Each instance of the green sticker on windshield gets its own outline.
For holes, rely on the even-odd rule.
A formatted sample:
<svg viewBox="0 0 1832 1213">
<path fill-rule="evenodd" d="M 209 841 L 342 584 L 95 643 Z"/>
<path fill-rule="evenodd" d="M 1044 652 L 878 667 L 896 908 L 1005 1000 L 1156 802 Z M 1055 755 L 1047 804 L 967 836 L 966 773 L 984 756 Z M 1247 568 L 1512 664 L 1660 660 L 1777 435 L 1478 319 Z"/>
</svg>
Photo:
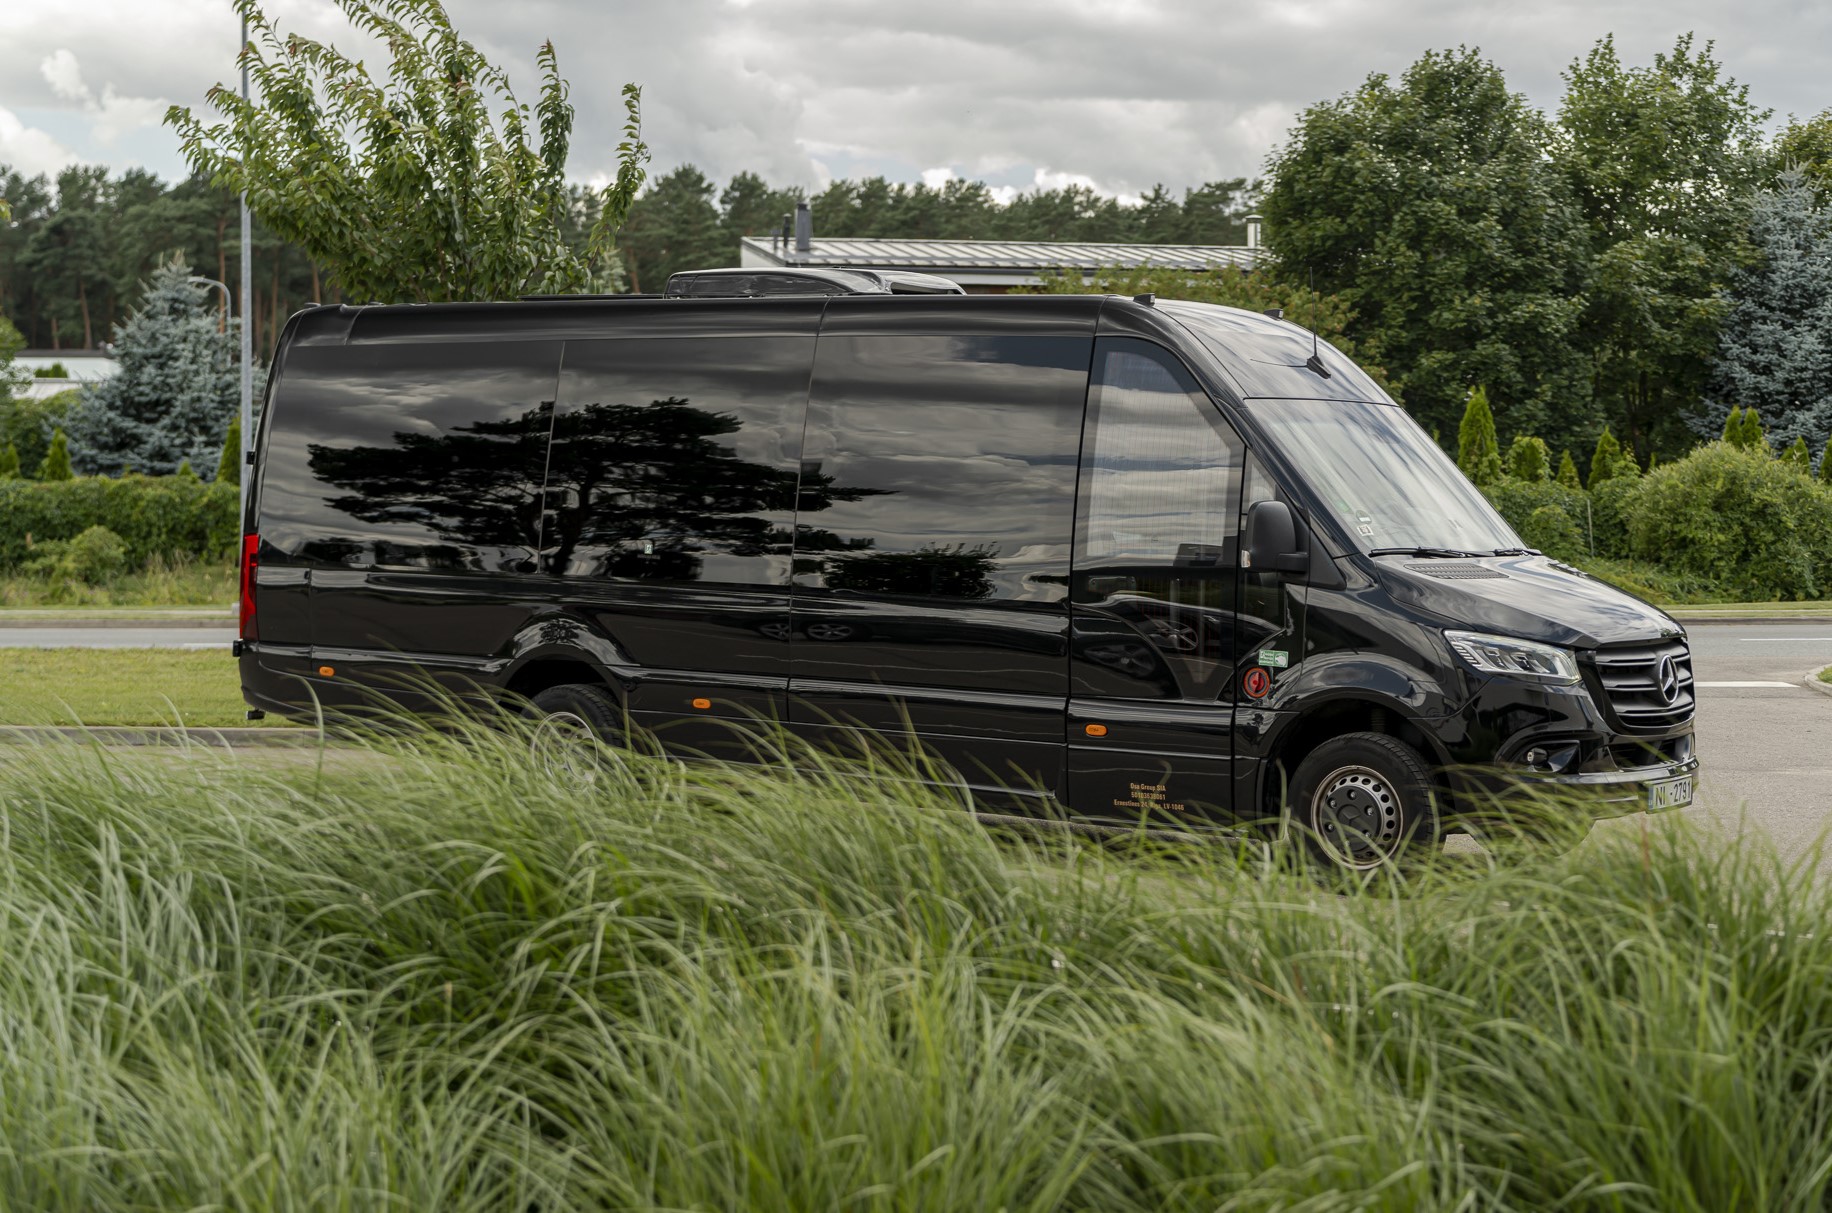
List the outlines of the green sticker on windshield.
<svg viewBox="0 0 1832 1213">
<path fill-rule="evenodd" d="M 1261 649 L 1258 654 L 1258 664 L 1271 668 L 1287 668 L 1289 663 L 1288 652 L 1279 650 Z"/>
</svg>

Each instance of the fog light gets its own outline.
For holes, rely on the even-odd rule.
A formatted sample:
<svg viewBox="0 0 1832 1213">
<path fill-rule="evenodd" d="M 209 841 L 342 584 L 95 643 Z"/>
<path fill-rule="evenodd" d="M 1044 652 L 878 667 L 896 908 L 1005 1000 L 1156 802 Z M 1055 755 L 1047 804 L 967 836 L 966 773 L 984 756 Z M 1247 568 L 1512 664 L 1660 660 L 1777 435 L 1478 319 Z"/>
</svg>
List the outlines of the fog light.
<svg viewBox="0 0 1832 1213">
<path fill-rule="evenodd" d="M 1548 756 L 1546 749 L 1536 747 L 1526 752 L 1525 759 L 1526 763 L 1530 766 L 1538 767 L 1545 766 L 1547 762 Z"/>
</svg>

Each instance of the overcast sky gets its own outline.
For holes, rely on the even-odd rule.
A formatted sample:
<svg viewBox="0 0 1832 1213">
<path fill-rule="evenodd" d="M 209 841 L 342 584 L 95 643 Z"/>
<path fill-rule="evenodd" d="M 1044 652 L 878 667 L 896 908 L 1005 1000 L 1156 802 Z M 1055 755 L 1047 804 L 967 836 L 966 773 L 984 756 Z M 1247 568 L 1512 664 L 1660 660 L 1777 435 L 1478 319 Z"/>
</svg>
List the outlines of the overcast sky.
<svg viewBox="0 0 1832 1213">
<path fill-rule="evenodd" d="M 962 176 L 1013 189 L 1075 181 L 1127 198 L 1160 181 L 1177 189 L 1224 177 L 1256 174 L 1304 106 L 1352 88 L 1372 72 L 1398 73 L 1427 48 L 1478 45 L 1536 105 L 1556 107 L 1564 68 L 1610 32 L 1627 62 L 1644 64 L 1686 30 L 1716 41 L 1719 58 L 1761 106 L 1806 116 L 1832 106 L 1832 3 L 1822 0 L 1268 0 L 1212 4 L 1197 0 L 446 0 L 458 27 L 520 81 L 524 101 L 534 99 L 533 55 L 542 38 L 553 38 L 579 114 L 570 170 L 577 179 L 601 178 L 612 165 L 624 81 L 644 86 L 645 132 L 660 170 L 691 161 L 720 181 L 747 167 L 782 185 L 874 174 L 910 181 Z M 184 172 L 176 142 L 159 122 L 169 102 L 200 105 L 207 86 L 231 77 L 238 25 L 228 0 L 23 0 L 0 4 L 0 164 L 46 173 L 72 161 L 145 166 L 170 179 Z M 282 25 L 353 48 L 359 45 L 330 0 L 267 0 Z"/>
</svg>

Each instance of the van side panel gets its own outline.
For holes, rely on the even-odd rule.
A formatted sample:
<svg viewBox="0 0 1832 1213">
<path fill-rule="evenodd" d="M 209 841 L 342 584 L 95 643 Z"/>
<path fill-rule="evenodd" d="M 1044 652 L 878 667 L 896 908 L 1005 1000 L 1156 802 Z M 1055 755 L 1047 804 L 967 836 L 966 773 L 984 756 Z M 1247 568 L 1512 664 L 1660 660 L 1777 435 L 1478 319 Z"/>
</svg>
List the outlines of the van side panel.
<svg viewBox="0 0 1832 1213">
<path fill-rule="evenodd" d="M 336 674 L 313 689 L 332 705 L 360 700 L 363 686 L 391 687 L 417 670 L 446 675 L 455 686 L 487 671 L 536 608 L 525 587 L 540 545 L 540 495 L 561 346 L 558 341 L 499 341 L 462 344 L 416 342 L 297 346 L 288 353 L 285 399 L 270 435 L 263 470 L 260 521 L 266 567 L 283 565 L 310 578 L 312 668 L 330 666 Z"/>
<path fill-rule="evenodd" d="M 789 671 L 789 575 L 801 437 L 820 303 L 799 304 L 806 334 L 643 337 L 567 341 L 546 484 L 546 515 L 541 555 L 544 589 L 629 655 L 629 706 L 638 722 L 687 747 L 711 744 L 692 719 L 782 718 Z"/>
<path fill-rule="evenodd" d="M 828 742 L 856 743 L 858 726 L 899 736 L 912 730 L 974 786 L 1059 787 L 1067 685 L 1067 586 L 1079 440 L 1092 342 L 1088 334 L 1008 333 L 955 312 L 957 333 L 914 335 L 938 317 L 928 308 L 894 334 L 856 335 L 843 330 L 876 314 L 852 301 L 835 301 L 842 324 L 823 327 L 810 400 L 796 531 L 792 717 L 798 729 Z"/>
</svg>

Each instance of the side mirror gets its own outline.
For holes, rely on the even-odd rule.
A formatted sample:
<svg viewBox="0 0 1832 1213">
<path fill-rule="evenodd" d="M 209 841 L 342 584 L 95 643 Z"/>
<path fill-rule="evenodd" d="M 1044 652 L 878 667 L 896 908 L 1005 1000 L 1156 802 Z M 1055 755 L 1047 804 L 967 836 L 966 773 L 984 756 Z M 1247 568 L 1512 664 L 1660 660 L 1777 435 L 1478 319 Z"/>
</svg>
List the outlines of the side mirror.
<svg viewBox="0 0 1832 1213">
<path fill-rule="evenodd" d="M 1302 573 L 1308 571 L 1310 564 L 1308 553 L 1298 547 L 1296 519 L 1287 503 L 1276 500 L 1260 500 L 1249 507 L 1241 551 L 1241 567 L 1257 572 Z"/>
</svg>

